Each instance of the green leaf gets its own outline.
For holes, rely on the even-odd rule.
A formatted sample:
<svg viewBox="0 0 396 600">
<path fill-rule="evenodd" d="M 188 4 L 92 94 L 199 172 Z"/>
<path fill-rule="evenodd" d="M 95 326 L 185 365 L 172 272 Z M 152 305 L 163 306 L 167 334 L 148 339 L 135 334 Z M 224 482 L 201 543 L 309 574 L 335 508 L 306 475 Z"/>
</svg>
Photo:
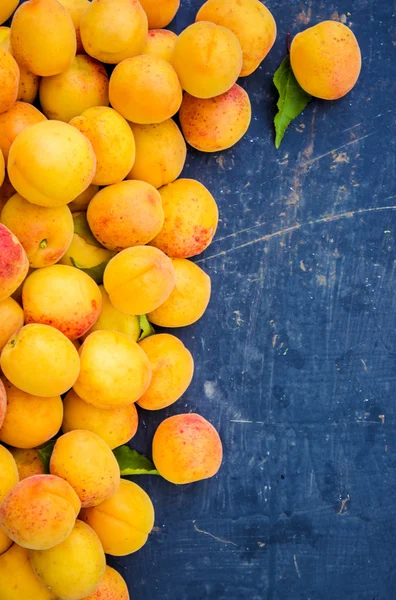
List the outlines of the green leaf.
<svg viewBox="0 0 396 600">
<path fill-rule="evenodd" d="M 120 468 L 121 476 L 132 475 L 160 475 L 151 461 L 128 446 L 124 445 L 112 450 L 116 458 Z"/>
<path fill-rule="evenodd" d="M 105 269 L 110 259 L 101 263 L 94 267 L 89 268 L 85 268 L 75 261 L 73 257 L 70 257 L 70 260 L 73 266 L 81 270 L 87 274 L 100 286 L 103 282 L 103 277 Z"/>
<path fill-rule="evenodd" d="M 104 248 L 96 239 L 90 229 L 86 216 L 86 212 L 79 212 L 73 214 L 74 229 L 74 233 L 80 237 L 88 244 L 100 248 Z"/>
<path fill-rule="evenodd" d="M 278 149 L 287 128 L 291 121 L 297 117 L 305 108 L 312 98 L 312 97 L 303 90 L 297 81 L 291 67 L 289 54 L 288 54 L 276 72 L 273 79 L 275 85 L 279 93 L 279 99 L 277 104 L 278 112 L 275 117 L 274 121 L 276 133 L 275 145 Z"/>
<path fill-rule="evenodd" d="M 38 453 L 44 469 L 45 474 L 49 474 L 49 466 L 50 460 L 54 447 L 56 440 L 50 440 L 38 448 L 37 449 Z"/>
<path fill-rule="evenodd" d="M 139 338 L 138 341 L 141 341 L 146 338 L 156 333 L 153 327 L 146 317 L 146 315 L 140 315 L 139 318 L 139 324 L 141 329 L 141 333 Z"/>
</svg>

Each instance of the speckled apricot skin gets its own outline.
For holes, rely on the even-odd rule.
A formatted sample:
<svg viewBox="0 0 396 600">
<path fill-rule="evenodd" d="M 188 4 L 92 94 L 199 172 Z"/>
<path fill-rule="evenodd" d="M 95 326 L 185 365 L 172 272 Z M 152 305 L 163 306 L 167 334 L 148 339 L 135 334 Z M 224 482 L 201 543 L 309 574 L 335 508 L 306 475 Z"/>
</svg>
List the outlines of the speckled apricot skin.
<svg viewBox="0 0 396 600">
<path fill-rule="evenodd" d="M 87 331 L 99 317 L 101 308 L 101 295 L 98 287 L 94 280 L 81 270 L 73 267 L 62 265 L 55 265 L 34 271 L 27 279 L 23 286 L 22 297 L 26 323 L 38 323 L 52 326 L 60 331 L 71 340 L 77 339 Z"/>
<path fill-rule="evenodd" d="M 10 148 L 17 135 L 27 127 L 30 125 L 46 120 L 46 118 L 37 108 L 26 102 L 17 101 L 9 110 L 0 114 L 0 149 L 2 150 L 5 160 L 7 161 Z"/>
<path fill-rule="evenodd" d="M 98 588 L 96 592 L 88 597 L 84 598 L 84 600 L 130 600 L 127 584 L 120 574 L 114 569 L 108 566 L 106 566 L 105 574 L 101 580 Z"/>
<path fill-rule="evenodd" d="M 10 451 L 16 463 L 18 471 L 20 481 L 29 477 L 36 475 L 40 475 L 44 474 L 44 468 L 41 460 L 37 450 L 35 449 L 30 449 L 10 448 Z"/>
<path fill-rule="evenodd" d="M 359 45 L 353 32 L 344 24 L 334 21 L 324 21 L 296 35 L 292 42 L 290 52 L 291 66 L 298 82 L 305 91 L 313 96 L 327 100 L 335 100 L 344 96 L 353 88 L 357 81 L 361 70 L 361 55 Z"/>
<path fill-rule="evenodd" d="M 72 19 L 73 23 L 76 33 L 77 49 L 77 53 L 81 53 L 85 51 L 81 40 L 80 27 L 80 23 L 82 16 L 89 6 L 89 0 L 58 0 L 68 11 Z"/>
<path fill-rule="evenodd" d="M 210 244 L 216 232 L 218 221 L 218 208 L 215 200 L 206 187 L 198 181 L 191 179 L 180 179 L 159 189 L 165 217 L 164 224 L 160 233 L 149 243 L 173 258 L 187 258 L 195 256 L 203 252 Z"/>
<path fill-rule="evenodd" d="M 215 428 L 206 420 L 198 414 L 188 413 L 173 416 L 162 422 L 156 431 L 153 441 L 153 460 L 162 477 L 175 484 L 187 484 L 214 476 L 219 470 L 222 460 L 222 446 L 220 438 Z"/>
<path fill-rule="evenodd" d="M 172 60 L 177 37 L 175 33 L 169 30 L 163 29 L 153 29 L 148 32 L 148 34 L 145 47 L 143 49 L 142 54 L 150 54 L 161 58 L 172 64 Z"/>
<path fill-rule="evenodd" d="M 218 152 L 234 146 L 245 134 L 248 129 L 251 119 L 251 106 L 248 94 L 237 83 L 227 92 L 212 99 L 199 99 L 185 93 L 179 115 L 182 130 L 187 142 L 194 148 L 203 152 Z"/>
<path fill-rule="evenodd" d="M 56 600 L 55 596 L 36 576 L 29 561 L 29 551 L 15 543 L 7 552 L 0 557 L 0 577 L 1 583 L 0 596 L 0 600 L 23 600 L 27 599 L 42 600 Z"/>
<path fill-rule="evenodd" d="M 69 484 L 61 478 L 50 475 L 37 475 L 23 480 L 12 489 L 4 499 L 0 507 L 0 525 L 9 537 L 21 546 L 30 549 L 43 550 L 51 548 L 65 540 L 72 530 L 81 506 L 77 494 Z"/>
<path fill-rule="evenodd" d="M 29 262 L 24 249 L 14 234 L 6 227 L 0 223 L 0 302 L 13 294 L 26 277 L 29 267 Z"/>
<path fill-rule="evenodd" d="M 17 63 L 10 52 L 9 52 L 0 47 L 0 113 L 7 111 L 13 106 L 17 99 L 20 79 L 20 71 Z"/>
<path fill-rule="evenodd" d="M 11 336 L 24 324 L 24 314 L 22 309 L 18 303 L 11 297 L 10 297 L 0 301 L 0 353 Z M 0 417 L 0 428 L 1 426 L 1 415 Z M 0 408 L 0 416 L 2 412 Z M 0 400 L 0 405 L 1 407 L 1 399 Z M 0 397 L 1 398 L 1 392 Z"/>
<path fill-rule="evenodd" d="M 148 18 L 148 23 L 149 29 L 162 28 L 167 26 L 174 18 L 180 6 L 180 0 L 142 0 L 141 2 L 142 6 L 146 13 Z"/>
</svg>

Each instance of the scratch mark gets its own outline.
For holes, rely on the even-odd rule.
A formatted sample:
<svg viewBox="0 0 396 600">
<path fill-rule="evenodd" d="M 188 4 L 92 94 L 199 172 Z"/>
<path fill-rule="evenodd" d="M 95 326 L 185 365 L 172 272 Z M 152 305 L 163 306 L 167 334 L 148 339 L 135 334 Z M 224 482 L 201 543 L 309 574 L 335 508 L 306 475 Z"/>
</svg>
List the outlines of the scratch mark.
<svg viewBox="0 0 396 600">
<path fill-rule="evenodd" d="M 329 151 L 323 154 L 309 160 L 302 164 L 304 165 L 302 166 L 314 163 L 331 154 L 338 151 L 343 148 L 347 147 L 374 135 L 377 132 L 371 132 L 371 133 L 351 141 Z"/>
<path fill-rule="evenodd" d="M 297 574 L 300 579 L 301 577 L 301 576 L 298 565 L 296 555 L 293 556 L 293 557 L 295 569 Z"/>
<path fill-rule="evenodd" d="M 245 423 L 252 424 L 253 422 L 254 421 L 246 420 L 230 420 L 230 422 L 235 423 Z"/>
<path fill-rule="evenodd" d="M 345 512 L 348 512 L 345 509 L 346 504 L 350 501 L 350 497 L 348 495 L 346 498 L 342 499 L 340 508 L 338 512 L 338 514 L 345 514 Z"/>
<path fill-rule="evenodd" d="M 263 542 L 257 542 L 257 543 L 260 548 L 264 548 L 266 544 Z"/>
<path fill-rule="evenodd" d="M 198 532 L 209 536 L 215 540 L 225 544 L 229 544 L 238 547 L 236 546 L 238 545 L 231 541 L 225 540 L 212 534 L 211 533 L 204 530 L 199 529 L 195 523 L 194 521 L 194 529 Z"/>
<path fill-rule="evenodd" d="M 362 121 L 361 123 L 358 123 L 354 125 L 343 130 L 342 132 L 346 132 L 351 130 L 362 125 Z"/>
<path fill-rule="evenodd" d="M 378 415 L 378 418 L 381 420 L 382 424 L 383 425 L 385 421 L 385 415 L 381 414 L 382 415 Z"/>
<path fill-rule="evenodd" d="M 363 363 L 363 369 L 364 367 L 365 372 L 368 372 L 367 365 L 365 361 L 363 361 L 365 360 L 361 358 L 361 360 L 360 358 L 362 365 Z"/>
</svg>

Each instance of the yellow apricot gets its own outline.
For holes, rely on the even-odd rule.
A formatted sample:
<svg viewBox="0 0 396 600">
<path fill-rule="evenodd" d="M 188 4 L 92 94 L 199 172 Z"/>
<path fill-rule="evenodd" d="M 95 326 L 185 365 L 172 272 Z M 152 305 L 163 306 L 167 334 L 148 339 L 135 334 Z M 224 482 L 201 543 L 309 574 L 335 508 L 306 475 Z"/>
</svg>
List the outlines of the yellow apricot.
<svg viewBox="0 0 396 600">
<path fill-rule="evenodd" d="M 150 498 L 146 492 L 136 484 L 121 478 L 120 487 L 114 496 L 97 507 L 83 509 L 80 518 L 93 528 L 99 537 L 106 553 L 115 556 L 123 556 L 137 551 L 145 544 L 154 524 L 154 508 Z"/>
<path fill-rule="evenodd" d="M 9 297 L 0 302 L 0 353 L 10 338 L 24 323 L 24 314 L 22 309 L 18 303 L 13 298 Z M 0 428 L 1 426 L 1 418 L 0 420 Z"/>
<path fill-rule="evenodd" d="M 2 0 L 0 8 L 0 24 L 1 24 L 8 20 L 17 7 L 19 3 L 19 0 Z"/>
<path fill-rule="evenodd" d="M 357 81 L 361 70 L 361 55 L 359 45 L 353 32 L 344 24 L 334 21 L 324 21 L 297 34 L 292 41 L 290 52 L 290 59 L 292 68 L 297 81 L 306 92 L 316 97 L 327 100 L 335 100 L 344 96 L 353 88 Z"/>
<path fill-rule="evenodd" d="M 56 597 L 65 600 L 79 600 L 95 592 L 105 572 L 106 561 L 103 549 L 97 535 L 91 528 L 78 519 L 71 533 L 66 540 L 49 550 L 41 551 L 34 550 L 29 552 L 30 561 L 34 571 L 41 582 L 54 593 Z"/>
<path fill-rule="evenodd" d="M 1 583 L 0 590 L 0 600 L 26 600 L 30 599 L 39 600 L 56 600 L 55 596 L 36 576 L 29 561 L 29 551 L 15 543 L 7 552 L 0 557 L 0 579 Z"/>
<path fill-rule="evenodd" d="M 85 212 L 73 213 L 74 231 L 72 240 L 67 250 L 59 262 L 64 265 L 73 266 L 77 265 L 81 268 L 92 268 L 110 260 L 115 253 L 103 247 L 96 239 L 89 228 Z"/>
<path fill-rule="evenodd" d="M 141 4 L 148 18 L 149 29 L 162 28 L 167 26 L 174 18 L 180 6 L 180 0 L 141 0 Z"/>
<path fill-rule="evenodd" d="M 194 362 L 191 354 L 181 341 L 173 335 L 167 334 L 157 334 L 149 337 L 140 342 L 140 346 L 148 356 L 152 367 L 152 380 L 147 390 L 138 401 L 139 406 L 147 410 L 158 410 L 166 407 L 174 403 L 184 394 L 191 382 L 194 370 Z"/>
<path fill-rule="evenodd" d="M 48 398 L 33 396 L 17 388 L 4 378 L 3 381 L 7 395 L 7 410 L 3 424 L 0 430 L 0 440 L 4 443 L 18 448 L 27 449 L 34 448 L 46 442 L 59 432 L 62 423 L 63 415 L 63 404 L 60 396 L 56 396 Z"/>
<path fill-rule="evenodd" d="M 255 71 L 271 49 L 276 39 L 276 23 L 269 9 L 259 0 L 240 0 L 236 1 L 222 0 L 208 0 L 200 9 L 197 15 L 196 21 L 210 21 L 231 30 L 238 38 L 242 49 L 243 57 L 243 65 L 240 75 L 245 76 L 249 75 Z"/>
<path fill-rule="evenodd" d="M 180 34 L 176 42 L 173 58 L 173 65 L 178 75 L 183 89 L 193 96 L 200 98 L 209 98 L 220 95 L 229 90 L 236 81 L 241 71 L 242 65 L 242 50 L 237 37 L 229 29 L 205 21 L 192 24 Z"/>
<path fill-rule="evenodd" d="M 18 388 L 32 395 L 50 397 L 63 394 L 71 388 L 76 380 L 80 369 L 80 363 L 78 353 L 70 340 L 59 331 L 47 325 L 37 324 L 30 324 L 19 329 L 10 339 L 1 353 L 0 366 L 6 378 Z M 36 366 L 41 365 L 39 370 Z"/>
<path fill-rule="evenodd" d="M 81 53 L 85 51 L 81 40 L 80 27 L 80 23 L 82 16 L 89 6 L 89 0 L 58 0 L 68 11 L 72 19 L 73 23 L 76 33 L 77 49 L 77 53 Z"/>
<path fill-rule="evenodd" d="M 6 227 L 0 223 L 0 246 L 1 250 L 0 255 L 0 302 L 13 294 L 26 277 L 29 267 L 29 262 L 24 249 L 15 235 Z"/>
<path fill-rule="evenodd" d="M 148 33 L 146 44 L 142 51 L 142 54 L 149 54 L 154 55 L 172 63 L 173 56 L 177 35 L 172 31 L 164 29 L 151 29 Z"/>
<path fill-rule="evenodd" d="M 175 484 L 187 484 L 214 476 L 219 470 L 223 456 L 221 440 L 215 428 L 200 415 L 193 413 L 174 415 L 162 422 L 156 431 L 153 441 L 153 458 L 155 465 L 162 477 Z"/>
<path fill-rule="evenodd" d="M 127 443 L 135 435 L 138 425 L 138 416 L 135 404 L 124 407 L 109 409 L 98 408 L 84 401 L 76 394 L 74 390 L 71 390 L 64 399 L 64 415 L 62 429 L 64 433 L 76 430 L 87 430 L 93 432 L 106 442 L 111 449 L 115 448 Z"/>
<path fill-rule="evenodd" d="M 201 318 L 205 311 L 209 302 L 211 293 L 211 283 L 210 278 L 197 264 L 185 259 L 172 259 L 172 263 L 175 271 L 175 277 L 176 281 L 174 289 L 167 300 L 159 307 L 148 315 L 149 320 L 153 323 L 160 326 L 170 328 L 187 326 L 192 324 Z"/>
<path fill-rule="evenodd" d="M 28 103 L 33 103 L 37 95 L 39 86 L 40 77 L 31 72 L 24 65 L 18 64 L 20 75 L 17 99 L 18 101 L 22 101 Z M 0 27 L 0 47 L 9 52 L 13 55 L 13 52 L 11 44 L 11 29 L 8 27 Z"/>
<path fill-rule="evenodd" d="M 165 219 L 163 227 L 157 236 L 152 240 L 151 245 L 158 248 L 173 258 L 188 258 L 201 253 L 209 246 L 216 232 L 218 221 L 218 208 L 215 200 L 204 185 L 194 179 L 180 179 L 163 187 L 159 191 L 161 196 Z"/>
<path fill-rule="evenodd" d="M 100 582 L 96 592 L 88 597 L 84 598 L 84 600 L 130 600 L 128 589 L 125 581 L 119 573 L 114 569 L 106 565 L 105 575 Z"/>
<path fill-rule="evenodd" d="M 102 297 L 102 307 L 100 315 L 98 319 L 86 334 L 82 338 L 84 341 L 90 333 L 100 330 L 114 330 L 125 335 L 134 342 L 138 340 L 141 330 L 138 316 L 133 315 L 129 315 L 115 308 L 111 302 L 108 294 L 103 285 L 99 286 Z M 0 305 L 0 312 L 1 310 L 1 303 Z"/>
<path fill-rule="evenodd" d="M 44 474 L 44 468 L 38 452 L 36 449 L 30 449 L 10 448 L 10 451 L 16 463 L 18 471 L 20 481 L 27 478 L 35 475 L 39 475 Z"/>
<path fill-rule="evenodd" d="M 109 89 L 110 102 L 115 109 L 128 120 L 135 123 L 146 124 L 159 123 L 171 117 L 179 110 L 182 99 L 182 91 L 177 74 L 172 66 L 165 60 L 153 55 L 142 55 L 125 60 L 116 67 L 111 75 Z"/>
<path fill-rule="evenodd" d="M 72 20 L 67 10 L 56 0 L 30 0 L 20 5 L 13 18 L 11 25 L 11 44 L 16 61 L 38 76 L 51 76 L 66 70 L 70 65 L 76 53 L 76 35 Z"/>
<path fill-rule="evenodd" d="M 110 409 L 124 407 L 134 403 L 146 391 L 151 379 L 151 366 L 147 357 L 138 345 L 126 336 L 115 331 L 102 330 L 91 333 L 84 342 L 79 351 L 81 363 L 80 375 L 74 385 L 74 389 L 78 396 L 87 402 L 99 408 Z"/>
<path fill-rule="evenodd" d="M 19 481 L 19 477 L 16 463 L 11 453 L 4 446 L 0 445 L 0 492 L 0 505 L 9 492 L 17 485 Z"/>
<path fill-rule="evenodd" d="M 110 298 L 111 303 L 122 312 L 134 315 L 142 315 L 154 310 L 165 302 L 173 290 L 174 284 L 174 275 L 172 263 L 166 255 L 156 248 L 145 246 L 135 246 L 122 251 L 109 262 L 104 273 L 104 286 Z"/>
<path fill-rule="evenodd" d="M 7 408 L 7 400 L 6 393 L 4 385 L 0 378 L 0 429 L 4 421 Z M 1 498 L 0 501 L 1 503 Z"/>
<path fill-rule="evenodd" d="M 46 77 L 41 80 L 39 93 L 41 107 L 44 113 L 48 118 L 68 122 L 91 107 L 102 106 L 108 106 L 109 102 L 108 93 L 108 77 L 105 69 L 101 63 L 86 55 L 77 55 L 68 69 L 59 74 L 50 77 Z"/>
<path fill-rule="evenodd" d="M 17 99 L 19 86 L 20 74 L 18 65 L 10 52 L 8 52 L 2 48 L 0 48 L 0 113 L 7 111 L 13 106 Z"/>
<path fill-rule="evenodd" d="M 93 0 L 81 19 L 80 26 L 81 38 L 86 52 L 93 57 L 105 63 L 116 64 L 130 57 L 140 54 L 145 44 L 148 29 L 147 18 L 138 0 Z"/>
<path fill-rule="evenodd" d="M 24 248 L 31 267 L 38 268 L 49 266 L 54 264 L 63 256 L 70 244 L 73 236 L 73 220 L 71 212 L 67 206 L 62 206 L 53 208 L 43 207 L 30 203 L 16 193 L 7 203 L 1 212 L 0 221 L 16 235 Z"/>
<path fill-rule="evenodd" d="M 185 142 L 179 128 L 172 119 L 167 119 L 161 123 L 148 125 L 142 125 L 130 123 L 134 135 L 136 147 L 136 155 L 135 162 L 130 172 L 126 178 L 145 181 L 157 188 L 172 182 L 178 178 L 183 169 L 185 163 L 187 150 Z"/>
<path fill-rule="evenodd" d="M 0 114 L 0 149 L 2 150 L 5 160 L 7 161 L 10 148 L 16 137 L 25 129 L 29 126 L 46 120 L 46 117 L 35 107 L 28 103 L 17 101 L 9 110 Z"/>
<path fill-rule="evenodd" d="M 87 189 L 78 196 L 73 201 L 69 203 L 69 207 L 72 213 L 83 211 L 87 210 L 89 203 L 93 197 L 99 190 L 99 186 L 91 184 Z"/>
<path fill-rule="evenodd" d="M 187 141 L 192 147 L 204 152 L 216 152 L 224 150 L 233 146 L 243 137 L 249 126 L 251 119 L 251 106 L 248 94 L 236 83 L 230 90 L 219 96 L 209 99 L 200 99 L 185 93 L 179 115 L 183 133 Z"/>
</svg>

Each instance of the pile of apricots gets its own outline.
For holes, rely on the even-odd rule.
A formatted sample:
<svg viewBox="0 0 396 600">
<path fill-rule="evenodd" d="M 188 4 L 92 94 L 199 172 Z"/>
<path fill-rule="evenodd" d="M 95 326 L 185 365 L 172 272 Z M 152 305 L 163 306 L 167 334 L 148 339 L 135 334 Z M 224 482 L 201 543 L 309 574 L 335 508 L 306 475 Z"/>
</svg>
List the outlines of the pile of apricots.
<svg viewBox="0 0 396 600">
<path fill-rule="evenodd" d="M 198 12 L 196 21 L 178 36 L 165 28 L 178 11 L 180 0 L 30 0 L 19 5 L 18 0 L 1 0 L 0 25 L 12 17 L 11 26 L 0 26 L 0 503 L 0 600 L 128 600 L 129 594 L 123 578 L 106 564 L 105 554 L 122 557 L 144 546 L 154 525 L 154 509 L 148 494 L 134 482 L 120 478 L 120 468 L 113 450 L 131 440 L 139 427 L 136 405 L 149 411 L 160 410 L 178 401 L 192 382 L 194 359 L 181 341 L 169 332 L 142 336 L 142 320 L 167 329 L 189 326 L 199 320 L 208 306 L 212 289 L 209 276 L 190 259 L 202 253 L 212 241 L 218 224 L 218 207 L 210 191 L 197 180 L 180 178 L 186 159 L 187 144 L 202 152 L 219 152 L 237 143 L 248 130 L 252 111 L 247 93 L 235 81 L 254 72 L 273 46 L 277 28 L 271 12 L 258 0 L 208 0 Z M 327 99 L 339 98 L 352 88 L 360 71 L 360 55 L 354 35 L 343 24 L 327 21 L 297 35 L 291 47 L 291 60 L 298 81 L 308 92 Z M 153 461 L 159 474 L 173 484 L 186 484 L 216 475 L 222 460 L 222 445 L 216 429 L 200 415 L 188 413 L 165 418 L 153 437 Z M 54 438 L 54 446 L 47 474 L 37 448 Z M 180 128 L 172 119 L 179 112 Z"/>
</svg>

